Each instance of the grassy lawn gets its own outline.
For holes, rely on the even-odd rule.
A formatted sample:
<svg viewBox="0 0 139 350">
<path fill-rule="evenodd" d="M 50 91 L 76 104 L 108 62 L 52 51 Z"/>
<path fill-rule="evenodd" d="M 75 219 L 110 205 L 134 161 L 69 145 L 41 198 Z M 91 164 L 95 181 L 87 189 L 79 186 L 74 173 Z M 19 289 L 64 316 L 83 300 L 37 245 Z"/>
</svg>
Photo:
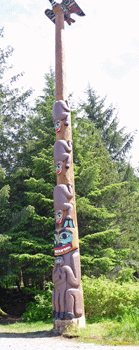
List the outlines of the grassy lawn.
<svg viewBox="0 0 139 350">
<path fill-rule="evenodd" d="M 70 336 L 76 336 L 79 341 L 97 344 L 106 345 L 139 345 L 139 328 L 137 329 L 135 324 L 131 324 L 127 322 L 126 324 L 122 324 L 122 322 L 115 321 L 109 320 L 103 320 L 103 321 L 95 323 L 90 324 L 86 321 L 86 327 L 82 329 L 73 328 L 73 327 L 67 331 L 65 335 Z"/>
<path fill-rule="evenodd" d="M 53 327 L 53 323 L 51 319 L 50 323 L 49 321 L 43 322 L 45 321 L 31 322 L 33 323 L 21 322 L 16 322 L 12 324 L 5 325 L 1 325 L 0 323 L 0 333 L 24 333 L 22 334 L 36 332 L 51 331 Z"/>
<path fill-rule="evenodd" d="M 79 341 L 97 344 L 106 345 L 139 345 L 139 328 L 137 323 L 132 320 L 132 324 L 129 319 L 125 319 L 120 322 L 109 320 L 103 320 L 100 322 L 92 323 L 86 322 L 86 327 L 81 329 L 73 326 L 67 329 L 63 335 L 64 339 L 67 337 Z M 35 323 L 17 322 L 13 324 L 5 325 L 0 325 L 0 333 L 17 333 L 26 334 L 35 332 L 40 333 L 46 331 L 50 334 L 52 332 L 53 326 L 52 320 L 48 322 L 39 321 Z M 47 334 L 46 332 L 46 338 Z"/>
</svg>

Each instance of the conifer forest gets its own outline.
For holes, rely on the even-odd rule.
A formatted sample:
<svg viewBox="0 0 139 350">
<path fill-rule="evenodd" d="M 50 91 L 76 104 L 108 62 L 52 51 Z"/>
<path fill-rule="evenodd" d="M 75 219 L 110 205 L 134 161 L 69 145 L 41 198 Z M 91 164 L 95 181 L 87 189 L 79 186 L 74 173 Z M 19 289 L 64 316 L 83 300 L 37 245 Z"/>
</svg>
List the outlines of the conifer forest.
<svg viewBox="0 0 139 350">
<path fill-rule="evenodd" d="M 45 85 L 42 89 L 42 95 L 35 100 L 34 107 L 30 106 L 31 89 L 25 92 L 14 87 L 21 75 L 13 77 L 11 68 L 11 79 L 5 83 L 4 78 L 5 70 L 10 69 L 8 59 L 14 50 L 9 46 L 4 50 L 0 48 L 0 200 L 0 291 L 2 295 L 14 287 L 23 293 L 24 289 L 30 294 L 34 292 L 38 299 L 45 292 L 50 304 L 52 287 L 52 272 L 54 261 L 54 233 L 55 229 L 54 216 L 53 191 L 56 184 L 56 176 L 54 167 L 53 152 L 55 137 L 52 108 L 55 101 L 55 77 L 52 68 L 45 76 Z M 115 285 L 130 284 L 138 287 L 139 275 L 139 176 L 128 160 L 128 154 L 131 149 L 134 138 L 134 132 L 127 133 L 125 128 L 120 129 L 117 112 L 114 106 L 105 107 L 106 98 L 99 97 L 93 87 L 87 85 L 85 97 L 85 101 L 81 101 L 75 109 L 71 95 L 69 101 L 71 109 L 74 167 L 77 213 L 78 220 L 82 275 L 84 288 L 84 293 L 88 294 L 87 285 L 92 277 L 95 282 L 99 280 Z M 1 297 L 0 307 L 6 312 L 9 310 L 4 307 Z M 3 31 L 1 30 L 1 40 L 3 40 Z M 49 311 L 47 315 L 51 313 L 51 308 L 49 304 Z"/>
</svg>

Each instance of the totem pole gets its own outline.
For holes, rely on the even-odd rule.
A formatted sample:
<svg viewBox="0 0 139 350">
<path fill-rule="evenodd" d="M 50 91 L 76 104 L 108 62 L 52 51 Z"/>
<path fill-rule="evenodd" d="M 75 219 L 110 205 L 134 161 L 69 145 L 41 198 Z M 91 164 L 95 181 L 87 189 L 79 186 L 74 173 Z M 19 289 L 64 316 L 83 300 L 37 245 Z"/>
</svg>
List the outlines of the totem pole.
<svg viewBox="0 0 139 350">
<path fill-rule="evenodd" d="M 54 200 L 55 222 L 54 247 L 55 260 L 52 277 L 55 288 L 53 292 L 52 298 L 54 325 L 54 330 L 63 330 L 67 324 L 74 323 L 81 327 L 86 325 L 85 324 L 82 287 L 81 286 L 81 273 L 79 247 L 78 236 L 78 230 L 76 210 L 75 193 L 73 166 L 72 141 L 70 108 L 68 104 L 66 92 L 66 80 L 64 34 L 64 20 L 70 25 L 75 21 L 70 16 L 71 13 L 75 13 L 80 16 L 84 16 L 85 15 L 75 1 L 69 0 L 63 0 L 61 4 L 57 3 L 53 0 L 49 0 L 52 5 L 52 10 L 46 10 L 45 12 L 46 16 L 50 18 L 55 25 L 56 40 L 55 53 L 56 67 L 55 65 L 56 85 L 56 101 L 53 107 L 53 114 L 54 128 L 56 132 L 56 141 L 54 145 L 54 159 L 55 169 L 57 176 L 57 184 L 54 189 Z"/>
</svg>

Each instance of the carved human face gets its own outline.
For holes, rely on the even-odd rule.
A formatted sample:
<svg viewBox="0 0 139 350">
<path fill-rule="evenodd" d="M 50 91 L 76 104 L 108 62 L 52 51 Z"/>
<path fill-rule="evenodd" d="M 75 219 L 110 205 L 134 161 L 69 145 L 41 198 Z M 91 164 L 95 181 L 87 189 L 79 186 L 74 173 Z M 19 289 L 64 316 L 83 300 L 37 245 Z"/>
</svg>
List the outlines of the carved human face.
<svg viewBox="0 0 139 350">
<path fill-rule="evenodd" d="M 59 132 L 61 130 L 62 122 L 59 120 L 58 119 L 56 123 L 54 123 L 54 128 L 56 132 Z"/>
<path fill-rule="evenodd" d="M 56 224 L 61 224 L 63 220 L 64 214 L 65 213 L 61 210 L 60 210 L 56 212 L 55 215 L 55 220 Z"/>
<path fill-rule="evenodd" d="M 55 231 L 54 238 L 54 250 L 55 254 L 60 254 L 68 252 L 72 247 L 73 234 L 72 231 L 71 231 L 67 229 L 63 229 L 59 231 L 60 232 Z"/>
<path fill-rule="evenodd" d="M 63 166 L 63 162 L 62 161 L 58 161 L 60 162 L 57 162 L 55 167 L 55 171 L 57 175 L 61 174 Z"/>
<path fill-rule="evenodd" d="M 64 260 L 63 256 L 58 256 L 55 260 L 55 264 L 56 266 L 60 266 L 60 267 L 64 265 L 65 260 Z"/>
</svg>

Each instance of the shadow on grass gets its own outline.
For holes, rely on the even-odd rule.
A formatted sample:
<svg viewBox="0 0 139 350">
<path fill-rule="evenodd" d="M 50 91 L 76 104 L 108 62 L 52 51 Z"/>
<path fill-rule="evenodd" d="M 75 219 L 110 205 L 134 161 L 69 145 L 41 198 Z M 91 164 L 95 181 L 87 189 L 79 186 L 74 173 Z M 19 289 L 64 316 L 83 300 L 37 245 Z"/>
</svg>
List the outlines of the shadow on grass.
<svg viewBox="0 0 139 350">
<path fill-rule="evenodd" d="M 0 333 L 0 338 L 48 338 L 52 337 L 57 338 L 55 337 L 60 337 L 60 335 L 55 334 L 53 330 L 53 329 L 49 331 L 39 331 L 23 333 L 14 333 L 16 332 L 10 333 L 6 332 L 4 333 Z"/>
<path fill-rule="evenodd" d="M 37 338 L 55 337 L 59 337 L 60 335 L 55 334 L 53 328 L 51 330 L 47 330 L 39 331 L 41 330 L 32 331 L 28 331 L 23 333 L 19 332 L 16 332 L 16 330 L 11 331 L 13 332 L 6 331 L 0 332 L 0 338 Z M 13 325 L 13 327 L 15 323 L 20 325 L 24 324 L 24 321 L 20 318 L 7 316 L 5 317 L 0 317 L 0 326 L 5 326 L 5 327 Z M 29 325 L 28 323 L 28 327 L 29 329 Z"/>
</svg>

